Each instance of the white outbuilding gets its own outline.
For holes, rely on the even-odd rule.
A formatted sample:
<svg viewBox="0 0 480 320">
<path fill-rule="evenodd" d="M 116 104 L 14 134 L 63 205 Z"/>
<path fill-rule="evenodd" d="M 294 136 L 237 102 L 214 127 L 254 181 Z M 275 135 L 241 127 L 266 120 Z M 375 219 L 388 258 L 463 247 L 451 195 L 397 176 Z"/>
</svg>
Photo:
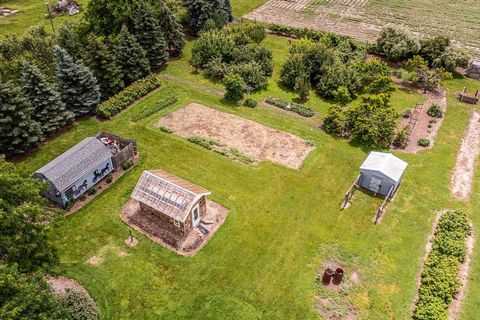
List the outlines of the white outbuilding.
<svg viewBox="0 0 480 320">
<path fill-rule="evenodd" d="M 358 182 L 359 186 L 372 192 L 386 197 L 391 198 L 398 189 L 403 177 L 405 171 L 408 164 L 392 154 L 379 152 L 371 152 L 363 163 L 360 168 L 360 174 Z"/>
</svg>

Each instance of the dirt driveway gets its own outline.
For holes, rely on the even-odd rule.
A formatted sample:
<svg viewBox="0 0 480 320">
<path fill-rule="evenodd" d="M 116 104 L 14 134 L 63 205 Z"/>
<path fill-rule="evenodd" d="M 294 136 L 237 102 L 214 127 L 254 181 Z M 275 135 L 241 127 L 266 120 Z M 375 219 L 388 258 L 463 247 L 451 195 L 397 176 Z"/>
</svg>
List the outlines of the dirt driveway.
<svg viewBox="0 0 480 320">
<path fill-rule="evenodd" d="M 263 161 L 267 160 L 294 169 L 299 169 L 308 155 L 314 148 L 304 140 L 296 136 L 289 133 L 273 129 L 253 121 L 245 119 L 235 115 L 219 111 L 196 103 L 192 103 L 183 108 L 168 114 L 159 120 L 156 126 L 165 126 L 172 130 L 178 135 L 185 138 L 197 136 L 214 140 L 229 147 L 238 149 L 245 155 L 258 161 Z"/>
</svg>

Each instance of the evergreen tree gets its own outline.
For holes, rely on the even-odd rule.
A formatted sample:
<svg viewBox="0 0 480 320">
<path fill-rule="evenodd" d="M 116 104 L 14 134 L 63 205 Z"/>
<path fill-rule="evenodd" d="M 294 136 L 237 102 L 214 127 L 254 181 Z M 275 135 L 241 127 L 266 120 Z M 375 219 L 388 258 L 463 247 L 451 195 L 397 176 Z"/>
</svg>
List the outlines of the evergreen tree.
<svg viewBox="0 0 480 320">
<path fill-rule="evenodd" d="M 204 30 L 205 25 L 212 21 L 217 27 L 221 27 L 226 24 L 233 21 L 232 9 L 231 7 L 230 0 L 187 0 L 188 19 L 191 32 L 195 35 Z"/>
<path fill-rule="evenodd" d="M 226 18 L 228 24 L 229 23 L 233 22 L 233 16 L 232 9 L 231 5 L 230 0 L 219 0 L 219 6 L 218 8 L 220 13 Z"/>
<path fill-rule="evenodd" d="M 65 126 L 67 124 L 73 121 L 74 115 L 71 111 L 67 110 L 64 103 L 61 100 L 60 95 L 53 85 L 48 82 L 44 74 L 34 65 L 27 62 L 23 62 L 22 67 L 21 87 L 24 95 L 29 101 L 33 108 L 32 118 L 40 124 L 44 134 L 50 134 Z"/>
<path fill-rule="evenodd" d="M 0 78 L 0 154 L 9 155 L 23 152 L 32 146 L 38 143 L 42 140 L 42 131 L 40 125 L 32 119 L 32 109 L 30 105 L 20 94 L 18 90 L 9 82 L 4 82 Z"/>
<path fill-rule="evenodd" d="M 203 30 L 205 24 L 208 20 L 213 19 L 216 7 L 215 6 L 219 2 L 216 0 L 212 1 L 206 0 L 187 0 L 188 18 L 189 27 L 191 32 L 196 35 Z"/>
<path fill-rule="evenodd" d="M 135 22 L 135 35 L 138 41 L 145 51 L 151 67 L 153 69 L 157 69 L 168 60 L 168 54 L 167 45 L 158 21 L 153 17 L 151 9 L 145 2 L 141 1 L 138 9 L 137 18 Z"/>
<path fill-rule="evenodd" d="M 75 26 L 73 23 L 67 21 L 67 22 L 63 23 L 59 29 L 58 34 L 56 41 L 59 46 L 64 49 L 76 60 L 80 59 L 83 55 L 84 47 L 81 42 L 79 34 L 75 30 Z"/>
<path fill-rule="evenodd" d="M 145 52 L 136 39 L 128 30 L 125 24 L 116 39 L 115 52 L 116 59 L 122 72 L 125 85 L 129 85 L 139 79 L 144 77 L 150 73 L 150 65 Z"/>
<path fill-rule="evenodd" d="M 93 72 L 100 86 L 100 90 L 102 95 L 102 99 L 104 100 L 120 91 L 124 86 L 123 76 L 121 70 L 117 64 L 115 57 L 109 50 L 109 49 L 101 39 L 92 37 L 88 44 L 86 57 L 85 61 L 87 65 Z"/>
<path fill-rule="evenodd" d="M 182 25 L 170 8 L 162 1 L 158 1 L 158 12 L 157 16 L 159 21 L 159 25 L 164 34 L 165 38 L 167 42 L 169 52 L 173 56 L 178 56 L 182 52 L 185 42 Z"/>
<path fill-rule="evenodd" d="M 75 115 L 81 115 L 89 112 L 100 102 L 100 92 L 97 80 L 90 69 L 85 66 L 81 61 L 74 62 L 71 56 L 63 49 L 57 46 L 54 48 L 57 61 L 57 77 L 59 80 L 59 90 L 61 95 L 62 101 L 66 104 L 67 108 L 75 113 Z"/>
</svg>

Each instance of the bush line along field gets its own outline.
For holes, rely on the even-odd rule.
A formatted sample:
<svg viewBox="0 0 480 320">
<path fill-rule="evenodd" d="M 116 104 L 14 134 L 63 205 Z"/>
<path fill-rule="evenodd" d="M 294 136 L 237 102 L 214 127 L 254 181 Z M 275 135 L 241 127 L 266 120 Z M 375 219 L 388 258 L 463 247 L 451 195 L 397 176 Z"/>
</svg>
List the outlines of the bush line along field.
<svg viewBox="0 0 480 320">
<path fill-rule="evenodd" d="M 79 212 L 67 218 L 51 235 L 61 254 L 63 272 L 86 286 L 100 306 L 103 318 L 208 318 L 215 319 L 236 317 L 240 319 L 318 318 L 313 306 L 315 291 L 314 278 L 318 268 L 326 257 L 320 254 L 336 242 L 342 253 L 362 262 L 358 266 L 360 275 L 368 275 L 371 267 L 375 265 L 375 277 L 365 277 L 359 290 L 347 298 L 358 308 L 359 315 L 365 319 L 408 318 L 415 291 L 415 280 L 435 210 L 446 207 L 465 207 L 450 197 L 449 175 L 431 173 L 451 171 L 471 109 L 455 100 L 454 94 L 462 85 L 475 85 L 469 80 L 454 79 L 446 83 L 449 90 L 449 109 L 434 150 L 416 155 L 400 155 L 410 164 L 400 194 L 390 205 L 382 225 L 374 226 L 370 221 L 380 201 L 359 192 L 350 210 L 340 212 L 339 207 L 343 194 L 356 176 L 358 168 L 365 156 L 365 151 L 328 136 L 320 131 L 315 123 L 293 117 L 275 108 L 249 108 L 233 107 L 218 97 L 177 82 L 165 81 L 161 88 L 112 120 L 101 124 L 89 118 L 77 124 L 74 128 L 54 139 L 20 165 L 32 172 L 82 139 L 102 129 L 136 139 L 141 153 L 141 164 Z M 195 258 L 182 258 L 160 247 L 138 233 L 140 244 L 132 249 L 124 248 L 123 241 L 128 235 L 127 229 L 118 216 L 119 209 L 128 198 L 141 172 L 152 168 L 162 168 L 200 185 L 208 186 L 213 192 L 212 199 L 228 207 L 232 211 L 225 224 L 206 247 Z M 268 163 L 253 167 L 235 162 L 155 128 L 154 124 L 159 117 L 191 102 L 197 102 L 256 121 L 280 130 L 285 130 L 315 143 L 317 147 L 299 172 Z M 283 91 L 277 84 L 280 67 L 288 54 L 287 39 L 269 36 L 264 43 L 274 51 L 274 76 L 270 81 L 268 90 L 254 95 L 256 99 L 273 96 L 291 99 L 296 95 Z M 193 74 L 188 66 L 190 43 L 183 58 L 171 62 L 163 72 L 214 89 L 220 89 L 199 74 Z M 129 120 L 169 94 L 179 98 L 176 104 L 135 123 Z M 393 96 L 393 104 L 402 110 L 413 101 L 424 99 L 420 95 L 398 89 Z M 324 113 L 330 104 L 313 95 L 308 105 Z M 85 262 L 94 255 L 101 261 L 96 267 Z M 465 319 L 474 319 L 474 312 L 467 311 Z"/>
</svg>

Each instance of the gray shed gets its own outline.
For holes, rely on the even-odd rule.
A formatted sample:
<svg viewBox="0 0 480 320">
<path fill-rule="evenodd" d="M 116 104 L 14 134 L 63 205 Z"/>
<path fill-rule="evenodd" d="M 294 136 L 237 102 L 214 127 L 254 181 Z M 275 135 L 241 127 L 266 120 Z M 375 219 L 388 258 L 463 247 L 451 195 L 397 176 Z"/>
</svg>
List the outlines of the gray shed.
<svg viewBox="0 0 480 320">
<path fill-rule="evenodd" d="M 397 157 L 389 153 L 371 152 L 360 168 L 359 186 L 374 193 L 391 198 L 397 190 L 401 182 L 405 170 L 408 164 Z"/>
<path fill-rule="evenodd" d="M 49 183 L 49 187 L 45 196 L 65 207 L 68 202 L 76 199 L 99 181 L 114 169 L 112 162 L 112 153 L 104 143 L 95 137 L 88 137 L 34 173 L 33 177 Z"/>
<path fill-rule="evenodd" d="M 478 80 L 480 80 L 480 60 L 474 60 L 466 70 L 465 75 L 471 78 Z"/>
</svg>

